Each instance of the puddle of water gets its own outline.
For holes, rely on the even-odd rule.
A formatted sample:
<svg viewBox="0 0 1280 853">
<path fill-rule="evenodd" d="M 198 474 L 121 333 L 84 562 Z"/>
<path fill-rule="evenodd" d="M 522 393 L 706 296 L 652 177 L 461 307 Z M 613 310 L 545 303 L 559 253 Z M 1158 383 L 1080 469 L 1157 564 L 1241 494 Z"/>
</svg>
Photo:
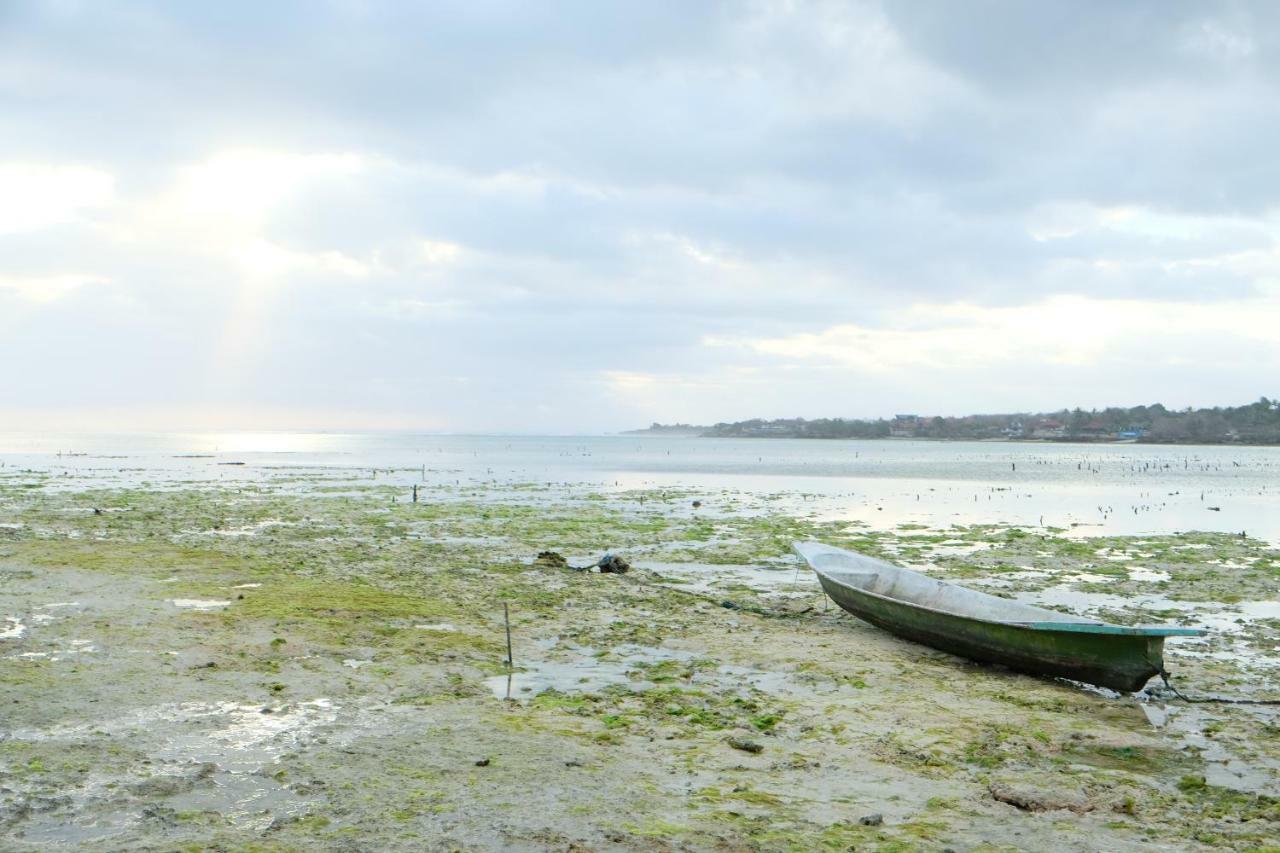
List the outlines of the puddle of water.
<svg viewBox="0 0 1280 853">
<path fill-rule="evenodd" d="M 297 747 L 318 725 L 335 721 L 336 715 L 330 700 L 322 698 L 265 714 L 261 706 L 229 703 L 165 706 L 152 712 L 158 719 L 177 724 L 180 729 L 153 755 L 161 759 L 185 762 L 214 762 L 223 770 L 235 773 L 250 773 L 274 761 L 282 752 Z"/>
<path fill-rule="evenodd" d="M 952 556 L 958 556 L 971 555 L 994 548 L 994 543 L 981 541 L 973 542 L 967 542 L 963 540 L 948 540 L 931 544 L 927 547 L 941 555 Z"/>
<path fill-rule="evenodd" d="M 1230 650 L 1207 650 L 1200 647 L 1206 645 L 1205 640 L 1196 638 L 1171 638 L 1169 642 L 1180 639 L 1176 649 L 1178 656 L 1206 660 L 1214 660 L 1239 665 L 1247 669 L 1270 670 L 1280 668 L 1280 659 L 1276 656 L 1280 646 L 1259 649 L 1242 640 L 1235 641 Z"/>
<path fill-rule="evenodd" d="M 529 699 L 549 690 L 565 693 L 591 693 L 613 686 L 625 685 L 634 692 L 643 692 L 657 685 L 645 678 L 645 666 L 670 661 L 691 662 L 699 657 L 696 653 L 680 649 L 623 644 L 606 653 L 598 653 L 587 647 L 568 647 L 569 658 L 565 660 L 544 660 L 524 664 L 521 671 L 490 677 L 484 681 L 496 698 L 515 700 Z M 740 692 L 753 690 L 774 694 L 806 694 L 839 692 L 843 687 L 833 683 L 827 686 L 799 683 L 790 673 L 766 671 L 745 666 L 722 665 L 711 668 L 696 668 L 690 683 L 720 691 Z M 544 652 L 556 647 L 553 641 L 539 644 Z"/>
<path fill-rule="evenodd" d="M 1105 583 L 1114 581 L 1113 577 L 1096 573 L 1086 572 L 1079 572 L 1061 576 L 1061 580 L 1074 583 Z"/>
<path fill-rule="evenodd" d="M 22 823 L 22 838 L 31 843 L 45 845 L 78 845 L 106 840 L 126 830 L 137 818 L 132 814 L 120 812 L 107 816 L 98 816 L 78 818 L 58 811 L 34 815 Z"/>
<path fill-rule="evenodd" d="M 22 637 L 26 630 L 26 627 L 19 617 L 1 617 L 0 624 L 4 626 L 0 631 L 0 639 L 16 639 Z"/>
<path fill-rule="evenodd" d="M 281 526 L 292 526 L 291 522 L 275 519 L 270 519 L 237 528 L 215 529 L 202 532 L 196 535 L 234 537 L 243 537 L 256 535 L 269 528 Z"/>
<path fill-rule="evenodd" d="M 488 678 L 484 681 L 497 699 L 527 699 L 549 690 L 566 693 L 575 692 L 596 692 L 607 687 L 631 683 L 628 673 L 632 667 L 623 663 L 610 663 L 592 659 L 568 663 L 544 661 L 525 664 L 521 670 Z"/>
<path fill-rule="evenodd" d="M 1208 612 L 1200 612 L 1196 615 L 1207 627 L 1227 633 L 1237 633 L 1243 631 L 1253 621 L 1280 619 L 1280 601 L 1247 601 L 1228 605 L 1226 609 L 1209 610 L 1216 605 L 1200 604 L 1197 609 L 1204 607 Z"/>
<path fill-rule="evenodd" d="M 259 588 L 263 585 L 260 583 L 245 583 L 232 586 L 231 589 L 250 589 Z"/>
<path fill-rule="evenodd" d="M 71 844 L 109 838 L 137 824 L 140 796 L 161 813 L 215 811 L 237 826 L 250 826 L 265 832 L 274 820 L 306 812 L 312 804 L 263 772 L 284 753 L 309 746 L 319 728 L 334 723 L 338 713 L 329 700 L 322 698 L 265 713 L 259 705 L 230 703 L 165 705 L 141 709 L 122 719 L 41 730 L 16 731 L 11 735 L 18 740 L 75 740 L 106 735 L 129 739 L 152 758 L 154 773 L 142 780 L 131 776 L 123 787 L 119 778 L 91 779 L 69 796 L 82 802 L 71 815 L 60 809 L 30 816 L 23 824 L 23 837 L 33 842 Z"/>
<path fill-rule="evenodd" d="M 1207 565 L 1213 565 L 1228 569 L 1240 570 L 1241 569 L 1250 569 L 1253 565 L 1252 561 L 1243 562 L 1234 560 L 1226 559 L 1228 560 L 1213 560 L 1207 561 Z"/>
<path fill-rule="evenodd" d="M 1280 619 L 1280 600 L 1266 600 L 1262 601 L 1243 602 L 1235 605 L 1251 619 Z"/>
<path fill-rule="evenodd" d="M 170 602 L 180 609 L 189 609 L 201 611 L 206 611 L 213 610 L 229 606 L 232 602 L 228 600 L 184 599 L 174 599 Z"/>
<path fill-rule="evenodd" d="M 1136 566 L 1128 567 L 1128 574 L 1130 579 L 1135 581 L 1152 582 L 1161 582 L 1170 580 L 1170 574 L 1164 571 L 1145 568 Z"/>
<path fill-rule="evenodd" d="M 1185 602 L 1152 595 L 1123 595 L 1108 593 L 1085 592 L 1062 585 L 1055 585 L 1039 591 L 1025 592 L 1015 595 L 1018 600 L 1037 605 L 1066 607 L 1073 612 L 1083 615 L 1100 609 L 1131 610 L 1138 608 L 1157 610 L 1175 610 L 1196 615 L 1197 619 L 1204 618 L 1204 611 L 1221 606 L 1205 602 Z"/>
<path fill-rule="evenodd" d="M 1168 720 L 1170 711 L 1164 704 L 1159 705 L 1143 702 L 1139 706 L 1151 726 L 1158 729 L 1163 728 L 1166 724 Z"/>
<path fill-rule="evenodd" d="M 132 738 L 155 759 L 183 763 L 216 763 L 223 771 L 251 773 L 274 761 L 281 753 L 304 744 L 317 727 L 336 721 L 336 709 L 328 698 L 319 698 L 265 712 L 262 705 L 229 702 L 168 704 L 138 709 L 120 718 L 59 726 L 48 729 L 23 729 L 10 732 L 14 740 L 43 741 L 68 740 L 105 735 Z M 152 749 L 146 745 L 147 739 L 160 741 Z"/>
<path fill-rule="evenodd" d="M 497 699 L 527 699 L 549 690 L 567 693 L 597 692 L 611 686 L 627 685 L 637 692 L 653 687 L 654 683 L 643 679 L 641 664 L 672 660 L 687 661 L 695 657 L 694 653 L 683 650 L 623 644 L 606 653 L 599 653 L 590 647 L 566 646 L 567 659 L 523 662 L 519 671 L 487 678 L 485 682 Z M 557 641 L 539 641 L 535 646 L 545 653 L 557 647 Z"/>
<path fill-rule="evenodd" d="M 1249 793 L 1261 793 L 1273 796 L 1280 794 L 1280 785 L 1276 784 L 1274 777 L 1259 765 L 1233 756 L 1208 763 L 1205 768 L 1205 780 L 1209 784 Z M 1272 774 L 1279 768 L 1272 766 Z"/>
<path fill-rule="evenodd" d="M 697 658 L 698 654 L 692 651 L 674 648 L 649 646 L 631 643 L 617 645 L 613 650 L 612 654 L 616 655 L 632 665 L 666 661 L 691 661 Z"/>
<path fill-rule="evenodd" d="M 753 688 L 762 692 L 774 694 L 802 692 L 834 692 L 834 688 L 829 691 L 815 691 L 812 687 L 798 688 L 789 674 L 782 672 L 769 672 L 748 667 L 724 665 L 716 668 L 714 672 L 721 679 L 707 679 L 712 680 L 729 679 L 731 684 L 738 688 Z M 706 676 L 695 676 L 695 682 Z"/>
<path fill-rule="evenodd" d="M 69 648 L 40 652 L 25 652 L 10 656 L 15 659 L 60 661 L 66 656 L 90 653 L 96 653 L 97 649 L 90 640 L 71 640 Z"/>
<path fill-rule="evenodd" d="M 414 626 L 415 629 L 429 631 L 444 632 L 457 631 L 456 627 L 452 623 L 442 622 L 441 623 L 419 624 Z"/>
<path fill-rule="evenodd" d="M 303 815 L 310 810 L 310 803 L 286 787 L 272 780 L 265 780 L 254 774 L 244 774 L 217 772 L 211 777 L 212 787 L 198 788 L 166 799 L 166 805 L 178 812 L 191 811 L 214 811 L 229 819 L 235 826 L 250 827 L 264 833 L 281 818 Z"/>
<path fill-rule="evenodd" d="M 1230 744 L 1205 734 L 1205 725 L 1218 719 L 1213 712 L 1197 707 L 1170 707 L 1166 709 L 1165 730 L 1180 737 L 1185 745 L 1195 749 L 1205 761 L 1205 778 L 1207 783 L 1250 793 L 1260 793 L 1274 796 L 1280 793 L 1280 762 L 1264 753 L 1254 751 L 1246 761 L 1235 753 Z M 1264 706 L 1254 706 L 1243 711 L 1274 722 L 1278 714 L 1275 709 Z"/>
</svg>

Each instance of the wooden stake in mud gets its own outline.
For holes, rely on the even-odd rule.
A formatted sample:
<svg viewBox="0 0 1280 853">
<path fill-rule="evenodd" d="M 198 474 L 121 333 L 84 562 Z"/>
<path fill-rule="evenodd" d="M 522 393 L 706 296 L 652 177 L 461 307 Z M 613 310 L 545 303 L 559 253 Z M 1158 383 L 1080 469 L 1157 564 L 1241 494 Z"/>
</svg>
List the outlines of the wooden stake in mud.
<svg viewBox="0 0 1280 853">
<path fill-rule="evenodd" d="M 507 649 L 508 653 L 506 663 L 509 668 L 513 667 L 512 645 L 508 603 L 504 601 L 504 618 L 506 633 Z"/>
</svg>

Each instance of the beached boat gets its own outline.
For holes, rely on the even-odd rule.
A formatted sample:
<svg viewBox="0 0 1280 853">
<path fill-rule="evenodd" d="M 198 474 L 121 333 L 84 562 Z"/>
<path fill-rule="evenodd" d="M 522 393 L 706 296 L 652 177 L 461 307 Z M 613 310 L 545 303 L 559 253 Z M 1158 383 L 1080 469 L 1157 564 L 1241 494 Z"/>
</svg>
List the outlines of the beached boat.
<svg viewBox="0 0 1280 853">
<path fill-rule="evenodd" d="M 1206 633 L 1200 629 L 1166 626 L 1120 626 L 1024 604 L 955 585 L 857 553 L 817 543 L 795 543 L 795 550 L 815 571 L 825 592 L 845 611 L 901 637 L 974 660 L 999 664 L 1025 673 L 1070 679 L 1122 691 L 1137 691 L 1163 670 L 1163 643 L 1167 636 L 1196 636 Z"/>
</svg>

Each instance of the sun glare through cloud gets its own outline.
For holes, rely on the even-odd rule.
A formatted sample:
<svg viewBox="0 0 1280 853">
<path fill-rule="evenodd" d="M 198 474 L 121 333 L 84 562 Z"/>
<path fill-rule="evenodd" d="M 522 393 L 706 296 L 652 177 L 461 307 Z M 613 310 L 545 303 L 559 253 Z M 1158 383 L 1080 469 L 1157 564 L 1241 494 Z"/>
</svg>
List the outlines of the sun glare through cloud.
<svg viewBox="0 0 1280 853">
<path fill-rule="evenodd" d="M 1277 362 L 1270 335 L 1280 278 L 1280 225 L 1269 139 L 1276 123 L 1274 57 L 1251 10 L 1124 15 L 1108 10 L 1082 29 L 1049 37 L 1031 12 L 1010 16 L 1001 44 L 944 9 L 852 2 L 596 11 L 613 34 L 586 51 L 587 33 L 550 12 L 544 29 L 512 36 L 499 7 L 474 12 L 408 10 L 398 19 L 341 5 L 313 11 L 306 29 L 282 10 L 258 23 L 280 37 L 279 61 L 264 62 L 251 23 L 213 27 L 202 13 L 142 5 L 134 17 L 85 8 L 24 4 L 5 23 L 7 62 L 41 75 L 42 108 L 15 100 L 0 118 L 0 345 L 7 360 L 31 364 L 13 391 L 28 412 L 93 394 L 70 364 L 89 339 L 113 352 L 113 381 L 135 389 L 139 426 L 158 409 L 344 406 L 354 427 L 422 420 L 460 430 L 503 430 L 522 411 L 521 431 L 614 430 L 653 420 L 717 421 L 749 398 L 759 413 L 884 414 L 903 407 L 886 377 L 911 375 L 899 389 L 955 412 L 1018 404 L 992 391 L 991 374 L 1051 373 L 1063 402 L 1125 403 L 1173 391 L 1181 361 L 1233 368 L 1231 381 L 1177 391 L 1176 404 L 1231 403 L 1253 398 Z M 213 80 L 177 56 L 210 57 L 241 72 Z M 168 33 L 164 54 L 147 51 L 156 26 Z M 1078 67 L 1075 44 L 1088 44 L 1094 65 Z M 85 51 L 105 27 L 111 45 Z M 455 393 L 455 376 L 471 377 L 467 395 Z M 318 69 L 305 83 L 287 68 Z"/>
</svg>

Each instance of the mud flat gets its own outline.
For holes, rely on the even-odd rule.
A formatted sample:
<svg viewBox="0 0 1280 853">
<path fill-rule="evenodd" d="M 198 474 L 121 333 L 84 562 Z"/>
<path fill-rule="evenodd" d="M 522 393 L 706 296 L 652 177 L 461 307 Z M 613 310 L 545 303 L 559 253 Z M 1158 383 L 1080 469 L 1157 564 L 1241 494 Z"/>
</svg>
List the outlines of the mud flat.
<svg viewBox="0 0 1280 853">
<path fill-rule="evenodd" d="M 885 529 L 778 513 L 750 494 L 710 496 L 699 511 L 677 490 L 610 492 L 516 484 L 425 489 L 415 505 L 398 486 L 343 484 L 320 471 L 254 487 L 201 483 L 155 490 L 6 477 L 0 480 L 0 837 L 4 849 L 490 849 L 1273 850 L 1280 833 L 1280 725 L 1274 705 L 1185 705 L 1157 691 L 1129 697 L 980 666 L 898 640 L 834 609 L 788 555 L 791 540 L 810 537 L 861 549 L 1000 594 L 1122 622 L 1170 621 L 1214 628 L 1209 638 L 1170 641 L 1165 659 L 1184 692 L 1280 697 L 1280 553 L 1259 540 L 1221 534 L 1083 539 L 1054 529 L 993 526 Z M 534 566 L 533 555 L 554 548 L 577 566 L 611 549 L 638 567 L 622 576 Z M 504 666 L 503 602 L 511 608 L 515 671 Z"/>
</svg>

